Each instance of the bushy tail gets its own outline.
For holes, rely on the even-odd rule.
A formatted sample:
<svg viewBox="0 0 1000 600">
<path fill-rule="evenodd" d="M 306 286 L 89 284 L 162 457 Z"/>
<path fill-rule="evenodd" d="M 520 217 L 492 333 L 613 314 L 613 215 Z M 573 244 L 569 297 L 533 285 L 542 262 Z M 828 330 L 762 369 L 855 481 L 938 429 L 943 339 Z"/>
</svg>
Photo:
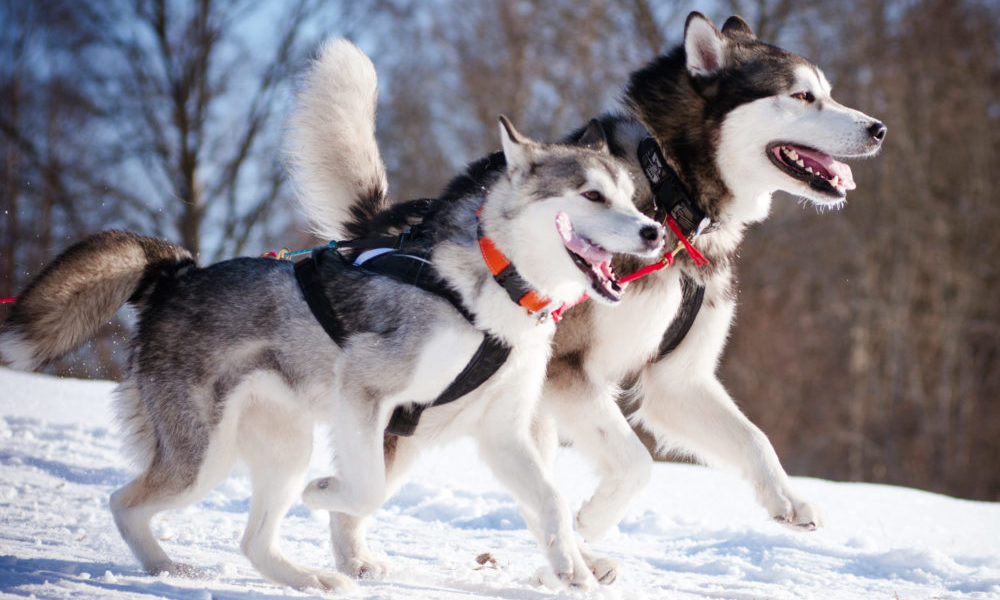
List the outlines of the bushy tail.
<svg viewBox="0 0 1000 600">
<path fill-rule="evenodd" d="M 140 303 L 161 274 L 172 274 L 195 262 L 187 250 L 168 242 L 121 231 L 106 231 L 92 236 L 72 246 L 57 257 L 32 280 L 18 297 L 10 315 L 0 331 L 0 358 L 15 368 L 33 369 L 70 351 L 87 341 L 126 302 Z"/>
<path fill-rule="evenodd" d="M 377 79 L 374 67 L 368 57 L 350 42 L 341 39 L 328 42 L 323 46 L 308 72 L 297 100 L 297 108 L 291 117 L 286 150 L 298 198 L 316 234 L 325 239 L 346 239 L 365 229 L 364 223 L 387 206 L 387 185 L 384 167 L 375 138 L 375 114 L 377 98 Z"/>
</svg>

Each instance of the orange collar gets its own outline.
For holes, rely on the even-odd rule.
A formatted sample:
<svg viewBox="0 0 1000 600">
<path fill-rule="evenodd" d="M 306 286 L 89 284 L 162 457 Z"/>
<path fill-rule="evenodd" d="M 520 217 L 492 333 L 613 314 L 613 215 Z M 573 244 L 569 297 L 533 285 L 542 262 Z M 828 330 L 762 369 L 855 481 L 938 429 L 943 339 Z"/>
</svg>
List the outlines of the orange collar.
<svg viewBox="0 0 1000 600">
<path fill-rule="evenodd" d="M 530 315 L 541 312 L 540 320 L 544 320 L 550 312 L 545 310 L 553 301 L 534 290 L 530 286 L 518 272 L 506 255 L 499 250 L 491 239 L 485 235 L 480 223 L 478 229 L 478 244 L 485 263 L 490 271 L 495 281 L 504 288 L 513 301 L 527 310 Z M 481 214 L 482 208 L 477 211 L 477 218 Z"/>
</svg>

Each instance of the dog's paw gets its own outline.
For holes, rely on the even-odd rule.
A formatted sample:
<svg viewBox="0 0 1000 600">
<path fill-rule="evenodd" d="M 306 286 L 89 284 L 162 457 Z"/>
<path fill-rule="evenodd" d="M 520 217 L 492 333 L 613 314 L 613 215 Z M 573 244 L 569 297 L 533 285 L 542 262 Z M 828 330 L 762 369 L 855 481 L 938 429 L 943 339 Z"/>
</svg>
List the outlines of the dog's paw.
<svg viewBox="0 0 1000 600">
<path fill-rule="evenodd" d="M 282 581 L 291 587 L 300 590 L 318 590 L 334 592 L 349 592 L 355 589 L 356 585 L 353 580 L 339 573 L 320 570 L 307 570 L 303 569 L 292 576 L 289 581 Z"/>
<path fill-rule="evenodd" d="M 587 502 L 579 511 L 576 517 L 575 527 L 577 532 L 588 542 L 592 542 L 603 537 L 616 527 L 617 522 L 614 517 L 597 510 L 592 502 Z"/>
<path fill-rule="evenodd" d="M 609 585 L 617 579 L 620 563 L 615 559 L 597 554 L 591 550 L 589 546 L 585 543 L 581 543 L 579 549 L 584 561 L 600 585 Z"/>
<path fill-rule="evenodd" d="M 774 521 L 797 531 L 813 531 L 823 526 L 822 515 L 819 508 L 810 503 L 799 498 L 791 492 L 786 490 L 774 499 L 767 508 L 771 511 L 771 515 Z"/>
<path fill-rule="evenodd" d="M 317 585 L 311 586 L 326 591 L 345 592 L 350 591 L 355 589 L 356 585 L 353 580 L 339 573 L 317 570 L 312 573 Z"/>
<path fill-rule="evenodd" d="M 587 591 L 597 587 L 597 582 L 592 573 L 588 570 L 583 572 L 561 573 L 556 575 L 562 585 L 570 589 Z"/>
<path fill-rule="evenodd" d="M 565 558 L 569 560 L 556 560 L 551 563 L 556 566 L 549 572 L 555 577 L 546 582 L 546 586 L 554 588 L 565 588 L 581 590 L 590 590 L 598 586 L 598 582 L 590 564 L 584 558 L 580 552 L 569 552 Z"/>
<path fill-rule="evenodd" d="M 373 580 L 380 580 L 384 578 L 388 571 L 388 565 L 371 557 L 359 557 L 348 560 L 340 570 L 347 575 L 356 579 Z"/>
<path fill-rule="evenodd" d="M 604 585 L 611 585 L 617 578 L 620 564 L 617 560 L 607 557 L 587 557 L 587 562 L 591 572 L 594 576 L 599 584 Z"/>
<path fill-rule="evenodd" d="M 535 574 L 531 581 L 533 585 L 540 587 L 545 587 L 551 589 L 563 589 L 567 588 L 577 590 L 590 590 L 598 586 L 592 573 L 588 570 L 572 572 L 566 572 L 556 573 L 549 567 L 542 567 Z"/>
</svg>

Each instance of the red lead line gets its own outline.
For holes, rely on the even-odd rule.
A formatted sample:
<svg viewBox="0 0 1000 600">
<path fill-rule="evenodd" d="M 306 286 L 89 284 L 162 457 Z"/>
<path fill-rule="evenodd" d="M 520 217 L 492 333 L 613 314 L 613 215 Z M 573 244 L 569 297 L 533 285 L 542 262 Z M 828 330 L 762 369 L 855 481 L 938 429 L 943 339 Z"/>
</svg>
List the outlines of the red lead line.
<svg viewBox="0 0 1000 600">
<path fill-rule="evenodd" d="M 681 231 L 674 219 L 668 214 L 665 221 L 668 226 L 684 246 L 685 249 L 694 262 L 696 266 L 703 266 L 710 263 L 693 245 Z"/>
</svg>

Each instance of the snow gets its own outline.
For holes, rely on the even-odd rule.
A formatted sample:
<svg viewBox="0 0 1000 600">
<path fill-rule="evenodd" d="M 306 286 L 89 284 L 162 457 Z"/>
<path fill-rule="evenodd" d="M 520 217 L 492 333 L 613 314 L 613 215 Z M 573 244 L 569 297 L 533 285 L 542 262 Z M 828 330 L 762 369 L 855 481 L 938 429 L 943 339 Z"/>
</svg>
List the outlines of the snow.
<svg viewBox="0 0 1000 600">
<path fill-rule="evenodd" d="M 616 583 L 590 592 L 552 589 L 534 582 L 544 562 L 510 497 L 480 464 L 471 442 L 462 442 L 428 453 L 416 466 L 410 481 L 374 518 L 368 535 L 372 549 L 391 566 L 384 581 L 360 581 L 354 598 L 435 600 L 584 598 L 616 599 L 866 599 L 907 600 L 1000 599 L 1000 504 L 966 501 L 905 488 L 793 478 L 801 493 L 823 505 L 826 527 L 813 533 L 795 533 L 769 521 L 745 484 L 730 475 L 694 465 L 656 464 L 650 485 L 634 503 L 617 531 L 594 547 L 622 563 Z M 108 495 L 135 473 L 122 454 L 111 403 L 112 383 L 61 379 L 0 368 L 0 597 L 204 600 L 324 597 L 321 593 L 289 590 L 263 580 L 238 551 L 250 493 L 248 478 L 240 470 L 193 507 L 161 514 L 154 522 L 156 532 L 173 558 L 205 569 L 208 580 L 146 576 L 119 537 L 108 509 Z M 282 524 L 282 547 L 288 555 L 304 565 L 332 568 L 325 516 L 296 505 Z M 569 449 L 560 453 L 555 473 L 571 504 L 578 507 L 596 483 L 586 464 Z M 325 449 L 318 447 L 308 476 L 328 475 Z M 494 560 L 481 565 L 475 559 L 485 552 Z"/>
</svg>

